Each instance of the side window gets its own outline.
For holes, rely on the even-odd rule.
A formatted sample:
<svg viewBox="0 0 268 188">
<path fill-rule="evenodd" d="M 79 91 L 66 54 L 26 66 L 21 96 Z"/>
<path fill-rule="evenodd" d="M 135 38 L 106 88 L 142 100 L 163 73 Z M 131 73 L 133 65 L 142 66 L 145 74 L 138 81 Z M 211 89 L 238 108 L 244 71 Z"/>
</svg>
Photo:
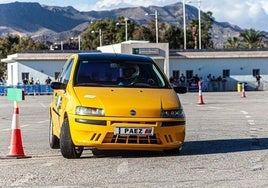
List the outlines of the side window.
<svg viewBox="0 0 268 188">
<path fill-rule="evenodd" d="M 231 77 L 230 76 L 230 70 L 228 69 L 224 69 L 222 73 L 223 78 Z"/>
<path fill-rule="evenodd" d="M 252 74 L 255 78 L 257 76 L 255 75 L 260 75 L 260 69 L 254 69 L 252 70 Z"/>
<path fill-rule="evenodd" d="M 22 75 L 22 79 L 25 79 L 23 78 L 29 79 L 29 73 L 27 72 L 23 72 L 21 73 Z"/>
<path fill-rule="evenodd" d="M 186 76 L 187 80 L 188 80 L 192 79 L 193 75 L 193 70 L 186 70 Z"/>
<path fill-rule="evenodd" d="M 61 82 L 65 84 L 67 84 L 70 78 L 71 71 L 74 60 L 73 58 L 68 60 L 67 60 L 65 64 L 59 77 L 59 82 Z"/>
</svg>

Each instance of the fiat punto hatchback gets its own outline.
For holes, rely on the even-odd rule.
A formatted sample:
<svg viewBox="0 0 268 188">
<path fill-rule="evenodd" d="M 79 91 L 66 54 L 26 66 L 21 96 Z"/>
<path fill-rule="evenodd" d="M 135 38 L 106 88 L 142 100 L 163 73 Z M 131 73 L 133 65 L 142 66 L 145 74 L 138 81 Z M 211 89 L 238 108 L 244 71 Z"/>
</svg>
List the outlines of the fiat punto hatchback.
<svg viewBox="0 0 268 188">
<path fill-rule="evenodd" d="M 51 148 L 60 148 L 62 155 L 66 158 L 79 158 L 85 147 L 99 151 L 107 150 L 162 151 L 179 151 L 184 141 L 185 135 L 185 116 L 179 98 L 177 94 L 178 90 L 170 85 L 167 78 L 153 60 L 146 56 L 126 54 L 98 53 L 82 53 L 72 55 L 66 62 L 56 82 L 51 83 L 51 86 L 54 90 L 53 97 L 50 106 L 50 117 L 49 142 Z"/>
</svg>

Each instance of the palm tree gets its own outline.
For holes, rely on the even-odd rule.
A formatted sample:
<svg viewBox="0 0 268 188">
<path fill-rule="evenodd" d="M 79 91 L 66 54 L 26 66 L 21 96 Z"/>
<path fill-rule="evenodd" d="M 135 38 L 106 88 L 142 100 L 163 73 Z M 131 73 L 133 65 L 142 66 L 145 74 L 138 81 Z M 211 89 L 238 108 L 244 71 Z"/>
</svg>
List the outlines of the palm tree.
<svg viewBox="0 0 268 188">
<path fill-rule="evenodd" d="M 261 32 L 254 30 L 252 27 L 251 29 L 240 32 L 240 37 L 242 37 L 242 41 L 244 42 L 246 48 L 256 48 L 263 47 L 263 40 L 265 37 L 265 35 L 261 34 L 259 33 Z"/>
<path fill-rule="evenodd" d="M 213 42 L 211 39 L 211 31 L 214 20 L 214 19 L 212 16 L 212 12 L 208 11 L 209 12 L 202 12 L 201 17 L 201 42 L 202 48 L 213 48 Z M 199 40 L 199 19 L 193 19 L 190 23 L 192 36 L 194 41 L 193 40 L 194 45 L 194 49 L 196 49 L 198 48 Z"/>
<path fill-rule="evenodd" d="M 214 19 L 212 15 L 212 12 L 208 11 L 209 12 L 202 12 L 201 16 L 202 24 L 201 22 L 201 27 L 202 35 L 201 33 L 202 44 L 202 48 L 213 48 L 213 43 L 211 35 L 212 28 L 214 21 Z"/>
<path fill-rule="evenodd" d="M 198 30 L 199 20 L 197 19 L 193 19 L 190 24 L 191 28 L 191 30 L 194 40 L 194 49 L 197 49 L 198 47 L 198 40 L 199 28 Z"/>
<path fill-rule="evenodd" d="M 240 41 L 238 37 L 231 37 L 233 38 L 229 38 L 226 43 L 225 42 L 224 48 L 239 48 L 240 46 Z"/>
</svg>

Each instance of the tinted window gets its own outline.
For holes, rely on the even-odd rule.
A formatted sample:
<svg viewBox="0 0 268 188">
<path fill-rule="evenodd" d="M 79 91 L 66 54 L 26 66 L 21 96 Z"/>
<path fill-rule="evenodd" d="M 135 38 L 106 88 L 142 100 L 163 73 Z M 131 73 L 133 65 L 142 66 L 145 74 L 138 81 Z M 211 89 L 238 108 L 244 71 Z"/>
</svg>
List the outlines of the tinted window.
<svg viewBox="0 0 268 188">
<path fill-rule="evenodd" d="M 154 87 L 159 88 L 168 87 L 164 78 L 162 74 L 155 65 L 150 62 L 125 61 L 121 62 L 109 60 L 80 60 L 76 72 L 75 81 L 75 85 L 105 86 L 124 87 Z"/>
</svg>

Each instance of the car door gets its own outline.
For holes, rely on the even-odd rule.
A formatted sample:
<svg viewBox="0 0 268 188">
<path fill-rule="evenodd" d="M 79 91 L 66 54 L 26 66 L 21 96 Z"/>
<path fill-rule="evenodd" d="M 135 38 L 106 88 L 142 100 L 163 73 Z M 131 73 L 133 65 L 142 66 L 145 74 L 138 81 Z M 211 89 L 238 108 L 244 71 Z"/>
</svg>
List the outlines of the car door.
<svg viewBox="0 0 268 188">
<path fill-rule="evenodd" d="M 58 82 L 62 83 L 65 87 L 65 88 L 61 89 L 55 89 L 53 93 L 52 110 L 52 120 L 55 127 L 55 132 L 59 134 L 61 125 L 62 125 L 63 120 L 64 116 L 65 108 L 67 102 L 66 95 L 66 89 L 65 89 L 68 84 L 69 82 L 72 69 L 74 62 L 74 58 L 71 57 L 71 58 L 66 61 L 60 74 L 58 80 Z"/>
</svg>

